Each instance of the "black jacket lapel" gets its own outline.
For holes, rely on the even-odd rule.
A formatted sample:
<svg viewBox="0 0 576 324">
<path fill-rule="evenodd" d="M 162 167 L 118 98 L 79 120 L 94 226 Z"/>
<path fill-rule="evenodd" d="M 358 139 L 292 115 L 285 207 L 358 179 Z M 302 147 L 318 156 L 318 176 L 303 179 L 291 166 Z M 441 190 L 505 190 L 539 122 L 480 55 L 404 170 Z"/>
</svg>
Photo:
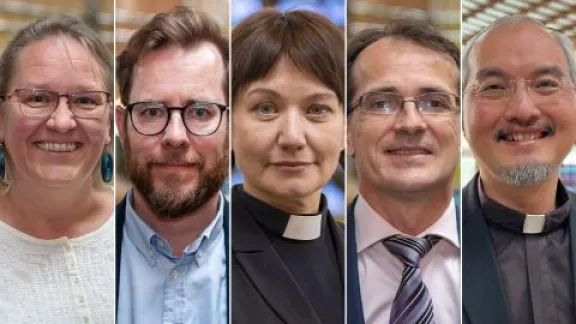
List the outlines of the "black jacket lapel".
<svg viewBox="0 0 576 324">
<path fill-rule="evenodd" d="M 501 280 L 497 262 L 488 227 L 481 212 L 477 189 L 478 174 L 463 190 L 463 228 L 462 238 L 463 242 L 462 267 L 463 306 L 465 315 L 473 324 L 510 324 L 510 318 Z"/>
<path fill-rule="evenodd" d="M 320 320 L 298 283 L 284 264 L 266 236 L 250 216 L 248 211 L 239 203 L 234 203 L 234 199 L 232 204 L 233 224 L 232 247 L 233 256 L 243 269 L 246 275 L 274 311 L 287 323 L 320 324 Z"/>
</svg>

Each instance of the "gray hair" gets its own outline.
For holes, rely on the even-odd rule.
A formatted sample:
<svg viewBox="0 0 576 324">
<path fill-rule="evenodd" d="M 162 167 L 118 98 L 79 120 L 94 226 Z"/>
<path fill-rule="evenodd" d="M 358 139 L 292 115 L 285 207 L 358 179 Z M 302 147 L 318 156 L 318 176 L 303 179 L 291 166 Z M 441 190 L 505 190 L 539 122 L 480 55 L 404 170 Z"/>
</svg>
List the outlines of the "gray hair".
<svg viewBox="0 0 576 324">
<path fill-rule="evenodd" d="M 462 76 L 463 88 L 467 87 L 469 74 L 469 56 L 474 48 L 489 32 L 502 26 L 507 26 L 516 24 L 522 22 L 530 22 L 535 24 L 551 35 L 558 43 L 562 49 L 566 57 L 569 67 L 570 80 L 574 83 L 576 83 L 576 62 L 573 55 L 573 44 L 569 37 L 557 31 L 552 30 L 547 27 L 540 21 L 526 15 L 520 14 L 515 14 L 517 15 L 508 16 L 496 19 L 492 24 L 480 32 L 467 43 L 462 52 Z"/>
</svg>

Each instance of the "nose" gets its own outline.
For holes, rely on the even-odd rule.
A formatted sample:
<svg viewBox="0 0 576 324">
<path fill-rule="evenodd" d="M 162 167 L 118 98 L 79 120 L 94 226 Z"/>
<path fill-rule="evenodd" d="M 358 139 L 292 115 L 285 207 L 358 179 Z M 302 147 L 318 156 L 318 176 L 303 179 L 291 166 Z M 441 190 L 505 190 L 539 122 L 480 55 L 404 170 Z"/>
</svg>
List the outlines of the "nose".
<svg viewBox="0 0 576 324">
<path fill-rule="evenodd" d="M 289 109 L 285 114 L 285 116 L 279 120 L 280 123 L 279 128 L 278 143 L 283 150 L 296 151 L 302 149 L 306 144 L 305 125 L 306 121 L 302 120 L 300 109 Z"/>
<path fill-rule="evenodd" d="M 515 88 L 507 103 L 507 108 L 503 117 L 508 121 L 522 126 L 529 126 L 536 122 L 541 117 L 541 112 L 536 103 L 529 93 L 528 86 L 524 80 L 520 80 L 515 84 Z M 519 82 L 523 82 L 524 86 L 520 85 Z"/>
<path fill-rule="evenodd" d="M 188 147 L 190 143 L 187 131 L 183 121 L 182 116 L 179 112 L 173 111 L 170 115 L 168 124 L 162 136 L 162 144 L 167 147 L 171 148 L 175 148 L 179 149 Z"/>
<path fill-rule="evenodd" d="M 77 123 L 72 112 L 70 110 L 67 101 L 62 99 L 62 96 L 58 102 L 55 110 L 50 116 L 47 122 L 47 127 L 56 131 L 60 133 L 64 133 L 68 132 L 76 127 Z"/>
<path fill-rule="evenodd" d="M 403 108 L 396 115 L 396 120 L 394 124 L 394 128 L 398 133 L 416 134 L 424 131 L 427 127 L 425 122 L 421 114 L 418 110 L 414 102 L 405 102 Z"/>
</svg>

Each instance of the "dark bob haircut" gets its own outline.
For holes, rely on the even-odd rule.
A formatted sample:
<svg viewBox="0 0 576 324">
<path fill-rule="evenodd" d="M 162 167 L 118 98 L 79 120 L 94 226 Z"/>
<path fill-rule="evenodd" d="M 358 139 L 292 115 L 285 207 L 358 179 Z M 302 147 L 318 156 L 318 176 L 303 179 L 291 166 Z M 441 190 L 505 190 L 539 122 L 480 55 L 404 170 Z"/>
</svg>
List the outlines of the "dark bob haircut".
<svg viewBox="0 0 576 324">
<path fill-rule="evenodd" d="M 344 103 L 344 45 L 343 32 L 326 18 L 310 11 L 300 10 L 282 13 L 274 9 L 263 9 L 242 21 L 232 32 L 232 104 L 237 97 L 250 83 L 266 77 L 278 61 L 283 57 L 288 57 L 300 71 L 311 74 L 335 93 L 341 103 Z"/>
</svg>

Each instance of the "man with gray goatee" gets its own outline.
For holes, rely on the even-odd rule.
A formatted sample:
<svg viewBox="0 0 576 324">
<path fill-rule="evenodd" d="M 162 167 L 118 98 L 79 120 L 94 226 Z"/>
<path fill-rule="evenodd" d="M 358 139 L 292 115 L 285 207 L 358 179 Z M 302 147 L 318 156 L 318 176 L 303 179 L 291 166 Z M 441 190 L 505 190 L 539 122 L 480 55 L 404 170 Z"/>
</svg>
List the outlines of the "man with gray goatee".
<svg viewBox="0 0 576 324">
<path fill-rule="evenodd" d="M 561 324 L 575 323 L 576 219 L 576 197 L 567 191 L 559 178 L 560 165 L 576 142 L 576 116 L 575 63 L 572 54 L 573 46 L 568 38 L 548 29 L 539 22 L 525 16 L 515 16 L 499 19 L 469 42 L 463 53 L 464 131 L 480 171 L 464 189 L 462 198 L 463 212 L 463 255 L 463 322 L 467 324 Z"/>
</svg>

